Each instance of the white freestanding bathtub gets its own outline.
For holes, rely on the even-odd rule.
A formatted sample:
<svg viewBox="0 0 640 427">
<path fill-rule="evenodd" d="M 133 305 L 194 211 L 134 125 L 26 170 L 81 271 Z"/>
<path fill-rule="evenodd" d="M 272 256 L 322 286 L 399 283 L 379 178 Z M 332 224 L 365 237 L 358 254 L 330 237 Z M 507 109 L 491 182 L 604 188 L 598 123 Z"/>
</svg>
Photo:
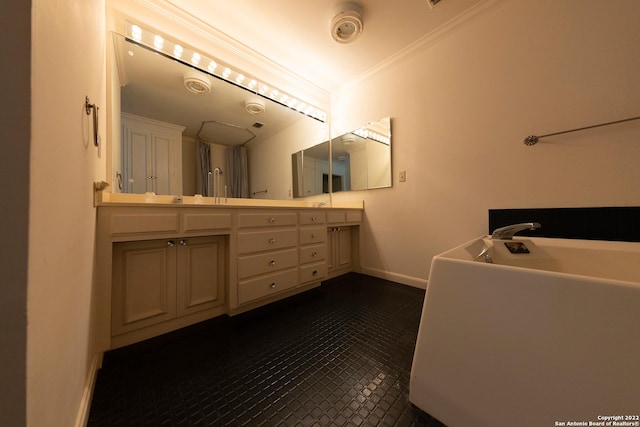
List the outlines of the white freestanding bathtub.
<svg viewBox="0 0 640 427">
<path fill-rule="evenodd" d="M 640 405 L 640 243 L 594 241 L 540 238 L 514 238 L 511 242 L 523 242 L 530 253 L 510 253 L 504 245 L 505 241 L 482 237 L 433 258 L 412 367 L 410 386 L 410 402 L 451 427 L 470 427 L 590 425 L 604 425 L 615 416 L 627 417 L 628 425 L 639 425 Z"/>
</svg>

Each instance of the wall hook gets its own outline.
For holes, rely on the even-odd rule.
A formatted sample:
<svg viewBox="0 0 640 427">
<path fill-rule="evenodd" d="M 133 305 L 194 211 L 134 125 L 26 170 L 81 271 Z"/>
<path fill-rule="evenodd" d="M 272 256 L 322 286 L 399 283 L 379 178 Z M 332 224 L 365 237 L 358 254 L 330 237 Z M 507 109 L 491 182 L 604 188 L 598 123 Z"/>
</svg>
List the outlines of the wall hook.
<svg viewBox="0 0 640 427">
<path fill-rule="evenodd" d="M 91 104 L 88 96 L 86 96 L 85 101 L 85 110 L 87 115 L 90 115 L 93 111 L 93 132 L 94 146 L 99 147 L 98 126 L 98 113 L 99 107 L 95 104 Z"/>
</svg>

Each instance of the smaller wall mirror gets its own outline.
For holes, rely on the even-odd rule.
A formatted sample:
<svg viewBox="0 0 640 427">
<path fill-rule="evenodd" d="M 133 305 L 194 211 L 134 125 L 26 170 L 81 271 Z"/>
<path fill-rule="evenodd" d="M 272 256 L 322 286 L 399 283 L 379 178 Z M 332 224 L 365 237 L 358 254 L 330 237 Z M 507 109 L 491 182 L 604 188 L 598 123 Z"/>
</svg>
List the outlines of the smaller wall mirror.
<svg viewBox="0 0 640 427">
<path fill-rule="evenodd" d="M 391 119 L 386 117 L 332 139 L 331 149 L 332 153 L 332 192 L 370 189 L 391 187 L 392 183 L 391 162 Z"/>
<path fill-rule="evenodd" d="M 392 187 L 391 160 L 391 119 L 386 117 L 332 139 L 330 149 L 327 141 L 304 150 L 292 154 L 293 188 L 293 197 L 303 197 L 332 192 Z M 329 165 L 329 158 L 331 158 L 331 169 Z"/>
</svg>

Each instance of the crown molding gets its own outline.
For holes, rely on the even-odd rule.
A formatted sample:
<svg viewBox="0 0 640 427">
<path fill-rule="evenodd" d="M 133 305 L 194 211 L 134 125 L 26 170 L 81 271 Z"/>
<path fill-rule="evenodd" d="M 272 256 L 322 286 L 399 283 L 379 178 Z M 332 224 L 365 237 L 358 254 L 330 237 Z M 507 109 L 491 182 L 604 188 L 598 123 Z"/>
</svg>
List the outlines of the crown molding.
<svg viewBox="0 0 640 427">
<path fill-rule="evenodd" d="M 204 49 L 200 46 L 192 46 L 204 51 L 214 57 L 236 66 L 249 74 L 253 75 L 269 84 L 297 95 L 306 102 L 314 104 L 329 111 L 330 93 L 326 90 L 286 68 L 200 19 L 168 0 L 107 0 L 107 5 L 120 14 L 120 21 L 124 18 L 144 22 L 153 27 L 153 19 L 148 16 L 158 17 L 175 25 L 189 35 L 191 39 L 198 39 L 199 44 L 205 43 L 209 45 L 209 49 Z M 121 22 L 114 22 L 110 25 L 117 30 L 123 31 Z M 171 34 L 172 38 L 179 39 L 179 35 Z M 207 52 L 213 47 L 216 52 Z M 190 40 L 180 40 L 186 43 Z"/>
<path fill-rule="evenodd" d="M 457 31 L 463 28 L 477 18 L 490 12 L 509 1 L 510 0 L 483 0 L 440 26 L 433 31 L 427 34 L 368 70 L 357 77 L 341 86 L 338 92 L 351 88 L 376 74 L 381 72 L 388 68 L 433 46 Z"/>
</svg>

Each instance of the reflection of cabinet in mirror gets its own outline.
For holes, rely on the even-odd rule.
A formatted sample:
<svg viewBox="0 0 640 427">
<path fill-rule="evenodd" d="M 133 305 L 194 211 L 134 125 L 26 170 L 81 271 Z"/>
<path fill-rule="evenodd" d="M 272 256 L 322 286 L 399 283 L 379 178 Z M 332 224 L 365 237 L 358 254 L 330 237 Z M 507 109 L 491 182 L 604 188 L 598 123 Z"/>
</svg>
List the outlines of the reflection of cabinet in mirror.
<svg viewBox="0 0 640 427">
<path fill-rule="evenodd" d="M 184 127 L 128 114 L 122 112 L 123 170 L 123 192 L 140 194 L 148 192 L 153 192 L 157 194 L 182 194 L 182 132 Z"/>
</svg>

